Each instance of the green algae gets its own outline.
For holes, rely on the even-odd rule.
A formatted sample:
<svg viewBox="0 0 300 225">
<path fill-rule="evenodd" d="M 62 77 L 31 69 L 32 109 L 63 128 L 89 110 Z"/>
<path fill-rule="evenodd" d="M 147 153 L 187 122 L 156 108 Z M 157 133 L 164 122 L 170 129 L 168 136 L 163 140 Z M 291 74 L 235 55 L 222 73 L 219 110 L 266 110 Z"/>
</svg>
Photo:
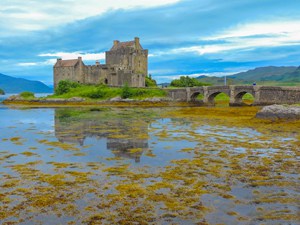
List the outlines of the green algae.
<svg viewBox="0 0 300 225">
<path fill-rule="evenodd" d="M 151 135 L 147 134 L 140 135 L 139 139 L 148 139 L 152 135 L 169 144 L 154 151 L 172 152 L 172 141 L 184 140 L 196 142 L 194 147 L 180 147 L 178 151 L 184 155 L 169 162 L 156 167 L 142 165 L 138 168 L 128 163 L 121 156 L 105 157 L 103 161 L 77 162 L 66 157 L 58 161 L 46 162 L 42 160 L 19 164 L 5 165 L 5 169 L 10 169 L 12 174 L 0 174 L 2 179 L 0 197 L 0 219 L 9 224 L 15 218 L 31 221 L 40 216 L 50 215 L 58 220 L 63 217 L 67 224 L 79 223 L 88 224 L 182 224 L 188 223 L 197 224 L 217 224 L 226 219 L 232 224 L 248 224 L 252 221 L 270 224 L 293 223 L 297 221 L 297 211 L 292 207 L 297 207 L 297 188 L 300 180 L 296 177 L 299 172 L 299 134 L 299 122 L 283 123 L 279 121 L 270 124 L 253 118 L 256 109 L 225 109 L 204 109 L 188 108 L 162 112 L 165 118 L 179 119 L 171 122 L 177 129 L 169 130 L 167 126 L 152 128 Z M 140 131 L 139 125 L 144 123 L 139 121 L 131 127 L 132 135 L 125 135 L 120 127 L 113 129 L 110 124 L 96 124 L 91 129 L 95 134 L 100 130 L 109 134 L 108 138 L 135 139 Z M 84 156 L 89 147 L 80 147 L 74 144 L 52 141 L 46 139 L 38 139 L 38 144 L 59 152 L 70 151 L 79 158 Z M 0 151 L 0 165 L 10 159 L 21 155 L 32 159 L 39 150 L 37 146 L 36 152 L 22 151 L 12 154 L 8 151 Z M 221 124 L 229 129 L 239 130 L 233 137 L 218 133 Z M 150 159 L 157 159 L 159 154 L 148 148 L 143 154 Z M 196 130 L 208 124 L 214 126 L 200 135 Z M 144 148 L 127 148 L 130 154 L 143 153 Z M 259 134 L 254 138 L 244 128 L 255 129 Z M 251 215 L 245 213 L 239 208 L 254 207 Z M 247 192 L 248 198 L 236 191 L 237 187 Z M 287 142 L 276 139 L 278 135 L 284 138 L 294 138 Z M 87 114 L 75 114 L 76 118 L 85 119 Z M 128 111 L 121 118 L 133 118 Z M 192 125 L 183 127 L 180 119 Z M 19 137 L 10 142 L 17 142 L 25 138 Z M 160 142 L 150 141 L 155 147 Z M 175 132 L 182 135 L 176 137 L 171 134 Z M 77 129 L 75 135 L 81 134 Z M 65 135 L 71 132 L 60 132 Z M 212 214 L 215 220 L 209 219 Z M 70 120 L 75 115 L 69 115 Z"/>
</svg>

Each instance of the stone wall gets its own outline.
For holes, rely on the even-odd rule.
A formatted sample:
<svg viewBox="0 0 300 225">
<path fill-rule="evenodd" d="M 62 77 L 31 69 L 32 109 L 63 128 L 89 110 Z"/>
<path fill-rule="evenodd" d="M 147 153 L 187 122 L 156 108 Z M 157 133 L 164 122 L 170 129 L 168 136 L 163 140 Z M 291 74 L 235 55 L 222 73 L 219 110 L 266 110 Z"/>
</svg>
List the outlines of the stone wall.
<svg viewBox="0 0 300 225">
<path fill-rule="evenodd" d="M 108 78 L 110 74 L 110 69 L 107 67 L 103 65 L 95 65 L 91 66 L 85 66 L 85 70 L 84 74 L 85 80 L 84 78 L 84 83 L 89 84 L 97 84 L 101 83 L 108 84 Z"/>
<path fill-rule="evenodd" d="M 188 101 L 187 98 L 188 100 L 187 90 L 185 89 L 166 89 L 166 90 L 168 93 L 168 97 L 176 101 Z"/>
<path fill-rule="evenodd" d="M 213 86 L 209 87 L 196 87 L 190 88 L 170 89 L 166 89 L 168 92 L 168 96 L 174 100 L 179 101 L 195 101 L 197 95 L 202 94 L 204 95 L 203 102 L 206 104 L 214 104 L 214 98 L 217 94 L 222 93 L 227 94 L 230 98 L 230 105 L 243 105 L 242 101 L 242 97 L 247 93 L 253 94 L 254 99 L 254 105 L 260 105 L 283 104 L 291 104 L 300 103 L 300 87 L 282 87 L 260 86 Z"/>
<path fill-rule="evenodd" d="M 280 87 L 262 86 L 257 89 L 257 91 L 255 103 L 257 105 L 261 105 L 280 104 L 287 104 L 300 103 L 300 87 Z"/>
<path fill-rule="evenodd" d="M 148 74 L 148 65 L 147 63 L 148 51 L 146 50 L 122 49 L 117 49 L 119 50 L 111 51 L 107 51 L 106 54 L 106 61 L 107 65 L 114 67 L 118 70 L 129 70 L 137 74 L 144 74 L 144 75 Z"/>
<path fill-rule="evenodd" d="M 62 80 L 71 80 L 75 82 L 82 83 L 84 83 L 84 77 L 83 75 L 85 66 L 81 60 L 79 60 L 79 62 L 74 66 L 55 67 L 54 68 L 54 77 L 53 75 L 54 81 L 54 87 L 56 87 L 59 81 Z"/>
</svg>

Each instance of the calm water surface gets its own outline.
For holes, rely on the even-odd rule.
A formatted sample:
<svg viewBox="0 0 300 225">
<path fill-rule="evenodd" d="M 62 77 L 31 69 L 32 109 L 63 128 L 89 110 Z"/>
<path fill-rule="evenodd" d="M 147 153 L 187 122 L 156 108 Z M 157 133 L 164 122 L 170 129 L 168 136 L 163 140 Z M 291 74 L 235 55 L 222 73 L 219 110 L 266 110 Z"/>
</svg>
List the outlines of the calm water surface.
<svg viewBox="0 0 300 225">
<path fill-rule="evenodd" d="M 296 199 L 299 195 L 298 159 L 299 155 L 299 135 L 297 131 L 283 132 L 269 132 L 250 126 L 236 126 L 190 114 L 181 115 L 179 108 L 86 108 L 82 109 L 68 108 L 13 109 L 0 104 L 0 179 L 0 222 L 9 224 L 13 222 L 20 224 L 245 224 L 297 224 L 299 206 Z"/>
</svg>

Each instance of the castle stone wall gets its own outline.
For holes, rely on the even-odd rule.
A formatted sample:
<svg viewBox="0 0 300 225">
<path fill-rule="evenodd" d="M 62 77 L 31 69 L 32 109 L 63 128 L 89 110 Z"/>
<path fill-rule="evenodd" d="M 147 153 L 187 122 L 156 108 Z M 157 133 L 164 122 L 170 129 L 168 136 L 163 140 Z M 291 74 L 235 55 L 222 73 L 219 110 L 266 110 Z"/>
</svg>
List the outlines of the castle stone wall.
<svg viewBox="0 0 300 225">
<path fill-rule="evenodd" d="M 75 82 L 81 83 L 85 83 L 84 80 L 84 75 L 83 77 L 84 69 L 83 71 L 84 66 L 83 62 L 80 60 L 78 60 L 78 62 L 76 65 L 72 66 L 59 66 L 55 67 L 54 65 L 54 87 L 56 87 L 59 81 L 62 80 L 71 80 Z"/>
<path fill-rule="evenodd" d="M 108 84 L 108 79 L 110 70 L 108 68 L 101 65 L 94 65 L 92 66 L 86 66 L 85 69 L 85 82 L 83 83 L 90 84 L 95 84 L 104 83 Z"/>
<path fill-rule="evenodd" d="M 86 66 L 82 61 L 81 57 L 73 60 L 64 60 L 58 59 L 56 64 L 54 66 L 54 87 L 57 87 L 58 82 L 61 80 L 68 80 L 84 84 L 95 84 L 104 83 L 111 86 L 123 86 L 125 83 L 132 87 L 145 87 L 145 78 L 148 73 L 148 50 L 143 49 L 139 42 L 139 38 L 135 38 L 134 41 L 124 42 L 114 41 L 114 44 L 110 51 L 106 51 L 106 65 L 101 65 L 96 61 L 96 65 Z"/>
</svg>

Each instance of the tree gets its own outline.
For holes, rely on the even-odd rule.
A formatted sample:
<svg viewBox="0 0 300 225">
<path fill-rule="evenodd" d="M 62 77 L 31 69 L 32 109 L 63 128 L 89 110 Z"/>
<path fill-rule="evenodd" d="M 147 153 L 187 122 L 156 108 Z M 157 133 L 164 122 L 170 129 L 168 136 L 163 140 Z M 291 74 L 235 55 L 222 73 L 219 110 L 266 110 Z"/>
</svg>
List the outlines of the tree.
<svg viewBox="0 0 300 225">
<path fill-rule="evenodd" d="M 150 73 L 149 76 L 146 76 L 145 81 L 145 86 L 148 87 L 156 87 L 157 85 L 156 81 L 153 79 L 152 80 L 152 76 Z"/>
<path fill-rule="evenodd" d="M 4 90 L 0 89 L 0 95 L 4 95 L 5 94 Z"/>
<path fill-rule="evenodd" d="M 202 86 L 210 86 L 210 84 L 200 82 L 200 81 L 195 78 L 191 78 L 188 76 L 182 76 L 178 79 L 176 79 L 171 82 L 170 86 L 177 87 L 185 87 Z"/>
</svg>

